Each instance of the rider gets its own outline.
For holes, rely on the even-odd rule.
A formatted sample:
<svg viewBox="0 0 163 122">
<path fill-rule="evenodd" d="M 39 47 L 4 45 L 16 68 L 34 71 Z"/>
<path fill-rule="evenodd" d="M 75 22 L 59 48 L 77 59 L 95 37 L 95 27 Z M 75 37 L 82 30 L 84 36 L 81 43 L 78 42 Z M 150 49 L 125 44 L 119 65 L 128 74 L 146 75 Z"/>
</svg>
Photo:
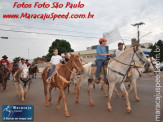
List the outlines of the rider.
<svg viewBox="0 0 163 122">
<path fill-rule="evenodd" d="M 100 74 L 102 67 L 103 62 L 107 60 L 107 56 L 111 55 L 106 53 L 108 52 L 107 51 L 105 47 L 107 40 L 103 38 L 100 38 L 99 41 L 100 45 L 97 46 L 96 55 L 97 68 L 96 73 L 96 77 L 95 82 L 98 84 L 100 81 L 101 80 L 99 74 L 100 76 Z"/>
<path fill-rule="evenodd" d="M 57 64 L 61 63 L 62 58 L 59 54 L 58 56 L 58 49 L 56 48 L 54 49 L 53 50 L 53 56 L 51 57 L 51 61 L 50 62 L 52 65 L 52 67 L 49 72 L 49 76 L 48 74 L 49 78 L 47 80 L 49 81 L 51 79 L 51 75 L 52 75 L 55 68 Z"/>
<path fill-rule="evenodd" d="M 2 59 L 0 61 L 0 65 L 3 65 L 1 64 L 5 65 L 9 73 L 10 71 L 10 65 L 8 59 L 7 61 L 8 57 L 6 55 L 2 56 Z M 10 72 L 8 75 L 8 79 L 10 79 Z"/>
<path fill-rule="evenodd" d="M 7 60 L 8 58 L 5 54 L 3 57 L 2 55 L 2 60 L 0 60 L 0 65 L 4 64 L 4 65 L 9 67 L 9 61 Z"/>
<path fill-rule="evenodd" d="M 125 48 L 126 50 L 126 45 L 124 49 L 123 48 L 124 43 L 119 42 L 118 45 L 118 49 L 116 51 L 116 57 L 119 56 L 123 51 L 124 53 Z"/>
<path fill-rule="evenodd" d="M 68 53 L 66 51 L 64 54 L 65 56 L 63 58 L 62 64 L 64 64 L 69 61 Z"/>
<path fill-rule="evenodd" d="M 31 65 L 28 61 L 30 60 L 26 59 L 25 62 L 25 63 L 27 66 L 27 67 Z"/>
<path fill-rule="evenodd" d="M 25 59 L 23 58 L 21 58 L 21 62 L 19 64 L 19 69 L 22 69 L 27 67 L 26 62 L 25 64 Z"/>
</svg>

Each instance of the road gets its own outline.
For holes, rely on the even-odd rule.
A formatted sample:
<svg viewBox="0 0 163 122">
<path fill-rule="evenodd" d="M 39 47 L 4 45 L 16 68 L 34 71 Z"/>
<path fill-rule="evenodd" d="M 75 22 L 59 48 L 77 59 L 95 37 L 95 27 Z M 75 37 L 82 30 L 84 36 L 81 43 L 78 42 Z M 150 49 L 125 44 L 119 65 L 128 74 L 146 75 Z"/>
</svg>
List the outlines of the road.
<svg viewBox="0 0 163 122">
<path fill-rule="evenodd" d="M 133 96 L 133 91 L 129 96 L 131 97 L 129 97 L 131 104 L 132 111 L 131 114 L 126 113 L 125 106 L 125 99 L 121 97 L 121 91 L 119 97 L 116 97 L 114 93 L 111 103 L 113 111 L 109 112 L 106 105 L 107 99 L 104 95 L 104 92 L 101 90 L 99 85 L 96 85 L 96 88 L 92 90 L 92 97 L 95 103 L 94 107 L 90 106 L 88 98 L 87 89 L 87 84 L 83 85 L 81 88 L 79 103 L 75 103 L 75 95 L 73 95 L 73 89 L 74 87 L 72 83 L 71 86 L 71 92 L 68 94 L 66 90 L 66 95 L 68 107 L 70 113 L 70 117 L 65 117 L 64 114 L 64 108 L 62 100 L 61 103 L 61 110 L 57 112 L 56 105 L 59 93 L 59 90 L 53 90 L 52 93 L 53 98 L 51 103 L 49 107 L 45 107 L 45 100 L 43 90 L 43 83 L 41 77 L 36 78 L 38 79 L 33 79 L 29 92 L 27 93 L 27 97 L 25 100 L 25 102 L 21 102 L 21 101 L 20 97 L 16 97 L 16 92 L 15 88 L 14 83 L 12 80 L 8 81 L 8 85 L 6 90 L 4 91 L 0 90 L 0 107 L 5 104 L 22 105 L 33 105 L 34 107 L 34 122 L 154 122 L 155 120 L 155 96 L 154 98 L 155 90 L 155 76 L 150 76 L 151 74 L 147 73 L 149 74 L 144 74 L 144 76 L 139 80 L 137 82 L 138 95 L 141 100 L 140 102 L 136 102 Z M 161 73 L 161 86 L 163 86 L 163 73 Z M 0 112 L 0 121 L 2 121 L 2 112 Z M 163 111 L 163 104 L 161 100 L 162 113 Z M 163 95 L 163 90 L 161 90 L 161 95 Z"/>
</svg>

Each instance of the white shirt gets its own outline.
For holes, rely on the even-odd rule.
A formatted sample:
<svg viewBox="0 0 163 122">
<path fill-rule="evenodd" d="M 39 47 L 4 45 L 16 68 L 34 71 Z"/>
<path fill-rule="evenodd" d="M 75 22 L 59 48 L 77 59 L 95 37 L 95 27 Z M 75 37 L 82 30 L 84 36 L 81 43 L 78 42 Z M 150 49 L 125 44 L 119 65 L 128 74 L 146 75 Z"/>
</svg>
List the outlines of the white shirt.
<svg viewBox="0 0 163 122">
<path fill-rule="evenodd" d="M 51 57 L 51 61 L 50 62 L 54 65 L 55 65 L 59 64 L 62 59 L 62 57 L 58 55 L 54 56 Z"/>
<path fill-rule="evenodd" d="M 27 68 L 27 66 L 24 62 L 24 64 L 20 63 L 19 66 L 20 69 Z"/>
<path fill-rule="evenodd" d="M 117 49 L 119 50 L 116 50 L 116 58 L 118 56 L 123 52 L 124 52 L 123 48 L 122 50 Z"/>
</svg>

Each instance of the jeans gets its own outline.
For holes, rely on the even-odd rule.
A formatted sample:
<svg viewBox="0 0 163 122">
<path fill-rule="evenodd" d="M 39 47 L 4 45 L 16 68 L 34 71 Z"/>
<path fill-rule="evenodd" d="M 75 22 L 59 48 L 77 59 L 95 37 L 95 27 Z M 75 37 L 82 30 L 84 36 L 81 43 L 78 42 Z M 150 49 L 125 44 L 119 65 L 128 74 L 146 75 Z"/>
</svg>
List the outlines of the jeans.
<svg viewBox="0 0 163 122">
<path fill-rule="evenodd" d="M 99 59 L 95 61 L 98 61 L 96 62 L 97 64 L 96 77 L 96 78 L 99 77 L 102 67 L 104 60 Z"/>
<path fill-rule="evenodd" d="M 49 72 L 49 78 L 51 76 L 55 68 L 55 65 L 53 65 Z"/>
</svg>

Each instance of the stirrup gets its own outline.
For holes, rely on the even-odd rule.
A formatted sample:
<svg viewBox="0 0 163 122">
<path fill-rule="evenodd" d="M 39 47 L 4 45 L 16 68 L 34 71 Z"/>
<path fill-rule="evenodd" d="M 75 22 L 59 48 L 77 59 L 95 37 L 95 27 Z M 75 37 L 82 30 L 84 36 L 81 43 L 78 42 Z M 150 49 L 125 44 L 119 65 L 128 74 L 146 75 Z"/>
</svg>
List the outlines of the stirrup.
<svg viewBox="0 0 163 122">
<path fill-rule="evenodd" d="M 50 76 L 47 80 L 47 83 L 50 84 L 51 82 L 51 78 Z"/>
</svg>

